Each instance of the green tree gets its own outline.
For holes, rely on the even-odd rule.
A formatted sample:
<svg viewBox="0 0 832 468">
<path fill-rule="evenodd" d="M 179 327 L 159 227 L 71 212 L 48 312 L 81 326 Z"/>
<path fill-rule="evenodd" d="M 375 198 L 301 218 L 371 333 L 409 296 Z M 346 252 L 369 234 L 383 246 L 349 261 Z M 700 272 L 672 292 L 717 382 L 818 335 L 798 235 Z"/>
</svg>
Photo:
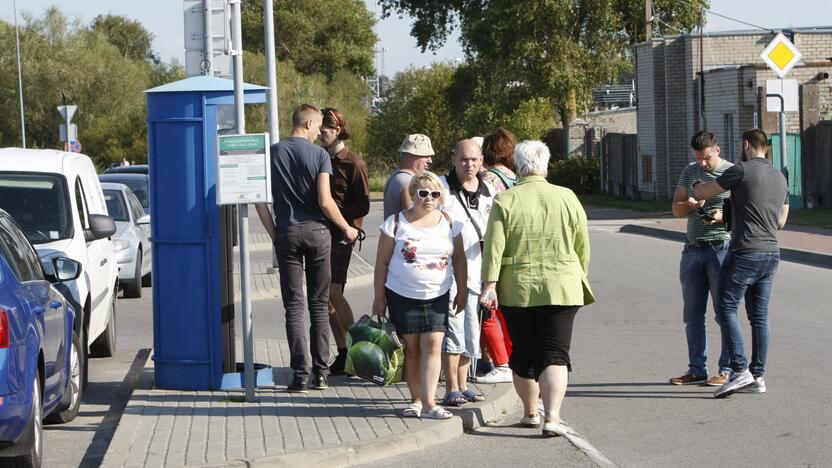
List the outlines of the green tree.
<svg viewBox="0 0 832 468">
<path fill-rule="evenodd" d="M 306 0 L 301 2 L 288 0 L 274 0 L 276 54 L 280 62 L 291 61 L 298 72 L 309 75 L 320 73 L 331 81 L 339 70 L 346 70 L 361 77 L 368 77 L 374 74 L 374 47 L 378 39 L 373 31 L 375 20 L 362 0 Z M 250 52 L 264 53 L 263 2 L 250 1 L 242 4 L 243 47 Z"/>
<path fill-rule="evenodd" d="M 457 140 L 465 137 L 465 129 L 461 121 L 452 117 L 447 101 L 447 94 L 453 79 L 454 68 L 448 65 L 436 64 L 429 68 L 411 69 L 397 74 L 390 84 L 385 97 L 379 104 L 369 123 L 368 134 L 368 162 L 374 172 L 394 167 L 398 162 L 398 148 L 407 134 L 420 133 L 428 135 L 431 139 L 436 156 L 434 160 L 436 165 L 447 166 L 447 160 Z"/>
<path fill-rule="evenodd" d="M 90 29 L 94 32 L 100 33 L 104 35 L 109 43 L 115 46 L 125 58 L 136 60 L 145 60 L 149 59 L 153 56 L 151 48 L 151 44 L 153 39 L 153 34 L 146 30 L 140 22 L 121 16 L 109 14 L 96 16 L 92 22 Z"/>
<path fill-rule="evenodd" d="M 64 102 L 78 105 L 78 112 L 73 120 L 77 126 L 84 153 L 90 156 L 100 169 L 125 158 L 137 162 L 145 162 L 147 153 L 145 89 L 181 77 L 182 71 L 178 64 L 152 64 L 143 57 L 131 57 L 111 42 L 106 34 L 69 20 L 55 7 L 45 11 L 40 18 L 27 17 L 21 31 L 21 46 L 27 143 L 32 148 L 60 148 L 58 129 L 62 119 L 55 108 Z M 8 112 L 0 113 L 0 146 L 20 145 L 19 112 L 17 104 L 17 78 L 14 48 L 0 48 L 0 102 Z M 14 44 L 14 28 L 0 21 L 0 40 Z"/>
<path fill-rule="evenodd" d="M 628 47 L 634 43 L 645 40 L 643 0 L 543 0 L 532 2 L 518 2 L 514 0 L 452 0 L 441 2 L 429 0 L 379 0 L 385 14 L 408 14 L 415 18 L 411 32 L 422 49 L 436 49 L 442 46 L 453 29 L 460 26 L 462 45 L 471 62 L 476 63 L 483 82 L 502 93 L 509 89 L 521 99 L 538 98 L 546 100 L 556 109 L 564 128 L 574 119 L 578 107 L 587 100 L 592 89 L 606 82 L 614 81 L 629 57 Z M 655 15 L 664 21 L 655 25 L 658 33 L 663 34 L 666 23 L 674 30 L 690 31 L 699 21 L 702 8 L 708 5 L 708 0 L 677 1 L 673 0 L 654 0 Z"/>
</svg>

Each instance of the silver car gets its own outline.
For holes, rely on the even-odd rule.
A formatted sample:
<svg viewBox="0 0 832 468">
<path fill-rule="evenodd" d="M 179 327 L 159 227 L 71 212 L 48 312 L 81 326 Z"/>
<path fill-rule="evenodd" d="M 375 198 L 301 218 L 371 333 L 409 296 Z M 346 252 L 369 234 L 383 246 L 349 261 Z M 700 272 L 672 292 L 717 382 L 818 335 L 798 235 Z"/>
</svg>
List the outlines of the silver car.
<svg viewBox="0 0 832 468">
<path fill-rule="evenodd" d="M 146 214 L 134 192 L 126 185 L 119 183 L 101 183 L 109 215 L 114 219 L 117 229 L 112 238 L 114 252 L 119 268 L 119 282 L 123 289 L 125 298 L 140 298 L 142 293 L 142 286 L 150 286 L 152 266 L 149 235 L 150 225 L 150 217 Z"/>
</svg>

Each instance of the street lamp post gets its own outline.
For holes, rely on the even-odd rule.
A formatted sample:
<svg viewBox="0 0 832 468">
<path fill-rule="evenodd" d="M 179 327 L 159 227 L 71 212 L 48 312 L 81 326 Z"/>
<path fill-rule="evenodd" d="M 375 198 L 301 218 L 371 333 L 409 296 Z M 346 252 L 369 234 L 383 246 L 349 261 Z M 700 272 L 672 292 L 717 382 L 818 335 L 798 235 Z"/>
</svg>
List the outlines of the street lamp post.
<svg viewBox="0 0 832 468">
<path fill-rule="evenodd" d="M 21 129 L 22 148 L 26 149 L 25 121 L 24 114 L 23 88 L 22 83 L 22 73 L 20 49 L 20 44 L 16 10 L 16 0 L 13 0 L 13 7 L 15 27 L 16 50 L 17 58 L 19 93 L 20 119 Z"/>
</svg>

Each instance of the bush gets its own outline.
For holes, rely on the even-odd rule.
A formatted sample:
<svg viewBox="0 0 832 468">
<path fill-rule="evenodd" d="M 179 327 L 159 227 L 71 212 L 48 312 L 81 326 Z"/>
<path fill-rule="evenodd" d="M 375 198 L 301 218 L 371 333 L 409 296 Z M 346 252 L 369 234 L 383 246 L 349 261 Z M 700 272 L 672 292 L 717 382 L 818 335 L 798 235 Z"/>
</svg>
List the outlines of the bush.
<svg viewBox="0 0 832 468">
<path fill-rule="evenodd" d="M 569 188 L 577 194 L 593 194 L 599 192 L 600 176 L 600 167 L 598 159 L 587 159 L 580 157 L 572 157 L 568 159 L 550 162 L 547 180 L 551 183 Z"/>
</svg>

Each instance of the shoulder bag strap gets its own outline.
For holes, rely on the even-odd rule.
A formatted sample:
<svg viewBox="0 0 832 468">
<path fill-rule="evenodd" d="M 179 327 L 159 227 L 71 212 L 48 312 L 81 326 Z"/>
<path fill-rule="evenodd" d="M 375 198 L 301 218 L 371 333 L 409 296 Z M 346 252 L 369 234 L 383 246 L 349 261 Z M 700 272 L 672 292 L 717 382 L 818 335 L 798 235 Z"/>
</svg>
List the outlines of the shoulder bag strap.
<svg viewBox="0 0 832 468">
<path fill-rule="evenodd" d="M 480 242 L 483 243 L 483 236 L 480 228 L 476 222 L 473 218 L 468 208 L 467 203 L 464 198 L 460 190 L 457 194 L 461 204 L 467 215 L 469 219 L 472 223 L 477 234 Z M 447 219 L 448 215 L 443 211 L 443 215 L 444 213 Z"/>
<path fill-rule="evenodd" d="M 515 185 L 516 181 L 508 178 L 508 177 L 496 168 L 492 168 L 487 171 L 492 173 L 498 177 L 504 184 L 507 188 L 511 188 Z"/>
</svg>

